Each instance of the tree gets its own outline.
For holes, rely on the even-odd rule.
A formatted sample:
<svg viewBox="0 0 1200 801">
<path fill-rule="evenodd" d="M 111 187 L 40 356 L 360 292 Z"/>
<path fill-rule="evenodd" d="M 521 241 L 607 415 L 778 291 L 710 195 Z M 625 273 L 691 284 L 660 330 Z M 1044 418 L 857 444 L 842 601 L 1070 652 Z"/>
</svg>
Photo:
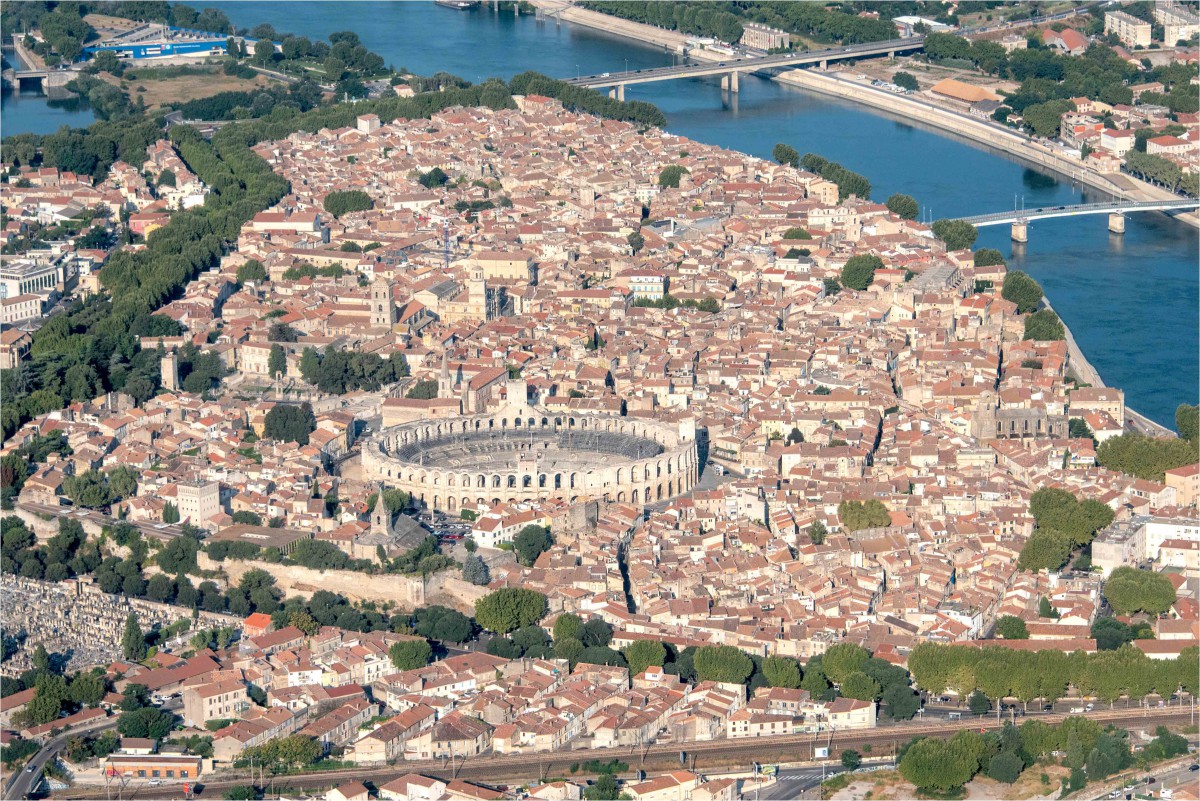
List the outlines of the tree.
<svg viewBox="0 0 1200 801">
<path fill-rule="evenodd" d="M 610 773 L 604 773 L 598 777 L 596 781 L 584 789 L 583 796 L 586 801 L 611 801 L 620 797 L 616 778 Z"/>
<path fill-rule="evenodd" d="M 600 647 L 606 647 L 610 644 L 613 634 L 611 625 L 600 618 L 591 618 L 583 624 L 579 632 L 579 637 L 584 646 L 589 648 Z"/>
<path fill-rule="evenodd" d="M 244 284 L 248 282 L 259 282 L 267 280 L 268 274 L 262 262 L 255 259 L 250 259 L 238 267 L 236 274 L 236 279 L 239 284 Z"/>
<path fill-rule="evenodd" d="M 1012 751 L 1004 751 L 993 756 L 988 764 L 987 775 L 993 779 L 1008 784 L 1014 783 L 1020 775 L 1024 768 L 1024 762 L 1018 754 Z"/>
<path fill-rule="evenodd" d="M 300 445 L 307 445 L 310 433 L 315 430 L 316 422 L 310 405 L 306 402 L 300 405 L 284 404 L 277 404 L 267 414 L 264 421 L 264 436 L 283 442 L 295 442 Z"/>
<path fill-rule="evenodd" d="M 791 227 L 786 230 L 783 235 L 783 240 L 811 240 L 812 238 L 811 234 L 803 228 L 799 227 Z"/>
<path fill-rule="evenodd" d="M 739 649 L 733 646 L 703 646 L 696 651 L 695 660 L 696 677 L 700 681 L 712 681 L 742 684 L 749 678 L 754 669 L 754 665 L 751 659 Z"/>
<path fill-rule="evenodd" d="M 404 510 L 408 505 L 410 501 L 410 496 L 401 490 L 395 489 L 388 489 L 383 491 L 381 496 L 385 509 L 393 516 Z"/>
<path fill-rule="evenodd" d="M 1025 127 L 1037 136 L 1047 138 L 1055 138 L 1060 134 L 1061 119 L 1064 114 L 1075 109 L 1074 104 L 1068 100 L 1055 100 L 1026 106 L 1022 113 Z"/>
<path fill-rule="evenodd" d="M 622 652 L 628 664 L 631 676 L 642 673 L 650 666 L 662 667 L 665 663 L 667 654 L 665 646 L 660 642 L 653 640 L 637 640 L 624 648 Z"/>
<path fill-rule="evenodd" d="M 690 172 L 688 169 L 679 165 L 666 165 L 660 172 L 658 179 L 658 186 L 665 188 L 679 188 L 681 177 Z"/>
<path fill-rule="evenodd" d="M 977 229 L 971 224 L 962 220 L 952 219 L 942 219 L 934 222 L 931 227 L 934 236 L 945 243 L 947 250 L 952 251 L 964 250 L 971 247 L 978 235 Z"/>
<path fill-rule="evenodd" d="M 1113 570 L 1103 585 L 1102 593 L 1117 614 L 1126 615 L 1136 612 L 1144 612 L 1155 615 L 1162 614 L 1169 610 L 1176 600 L 1176 592 L 1174 587 L 1164 575 L 1127 566 L 1122 566 Z"/>
<path fill-rule="evenodd" d="M 135 615 L 131 612 L 127 617 L 122 637 L 122 651 L 125 659 L 130 661 L 137 662 L 145 658 L 147 651 L 145 637 Z"/>
<path fill-rule="evenodd" d="M 795 689 L 801 686 L 802 676 L 799 664 L 793 659 L 785 657 L 771 656 L 763 659 L 761 665 L 761 671 L 769 686 Z"/>
<path fill-rule="evenodd" d="M 1000 293 L 1003 299 L 1016 304 L 1016 311 L 1021 314 L 1027 314 L 1035 310 L 1042 301 L 1042 286 L 1020 270 L 1010 270 L 1004 278 L 1004 283 Z"/>
<path fill-rule="evenodd" d="M 851 643 L 839 643 L 830 647 L 822 657 L 822 669 L 831 681 L 840 684 L 848 679 L 850 675 L 863 669 L 869 657 L 867 650 L 858 645 Z"/>
<path fill-rule="evenodd" d="M 1176 426 L 1179 436 L 1183 439 L 1193 443 L 1200 439 L 1200 405 L 1193 405 L 1181 404 L 1177 409 L 1175 415 Z"/>
<path fill-rule="evenodd" d="M 474 554 L 467 557 L 467 559 L 463 562 L 462 575 L 465 580 L 474 585 L 481 586 L 487 585 L 490 580 L 490 572 L 488 566 L 480 556 Z"/>
<path fill-rule="evenodd" d="M 1026 626 L 1025 621 L 1020 618 L 1010 615 L 1006 615 L 999 618 L 996 623 L 996 633 L 1005 639 L 1013 640 L 1020 639 L 1029 639 L 1029 633 Z"/>
<path fill-rule="evenodd" d="M 846 749 L 841 752 L 840 760 L 843 767 L 849 771 L 855 771 L 862 765 L 862 756 L 858 751 L 851 749 Z"/>
<path fill-rule="evenodd" d="M 910 92 L 914 92 L 919 90 L 919 84 L 916 78 L 908 72 L 898 71 L 893 76 L 892 83 Z"/>
<path fill-rule="evenodd" d="M 429 663 L 432 656 L 432 648 L 428 642 L 423 640 L 406 640 L 393 643 L 389 649 L 389 656 L 394 666 L 401 671 L 410 670 L 422 667 Z"/>
<path fill-rule="evenodd" d="M 336 218 L 348 213 L 373 209 L 373 201 L 369 195 L 359 190 L 334 191 L 326 195 L 323 202 L 323 206 L 326 211 Z"/>
<path fill-rule="evenodd" d="M 855 671 L 847 676 L 845 680 L 840 683 L 840 691 L 842 696 L 865 701 L 873 701 L 878 695 L 880 691 L 879 683 L 862 671 Z"/>
<path fill-rule="evenodd" d="M 514 539 L 514 549 L 522 565 L 531 566 L 543 552 L 548 551 L 552 543 L 549 532 L 544 526 L 532 524 L 524 527 Z"/>
<path fill-rule="evenodd" d="M 869 528 L 875 528 L 891 525 L 891 517 L 886 507 L 878 500 L 872 499 L 865 502 L 853 501 L 844 501 L 839 504 L 838 517 L 844 527 L 851 532 Z"/>
<path fill-rule="evenodd" d="M 127 737 L 163 740 L 174 728 L 175 716 L 169 712 L 152 707 L 145 707 L 131 712 L 125 712 L 119 718 L 117 728 L 121 735 Z"/>
<path fill-rule="evenodd" d="M 912 196 L 901 193 L 895 193 L 888 197 L 885 204 L 890 211 L 903 219 L 910 220 L 915 220 L 921 211 L 918 203 Z M 897 75 L 905 74 L 907 73 L 897 73 Z"/>
<path fill-rule="evenodd" d="M 147 597 L 154 601 L 165 603 L 169 602 L 174 595 L 175 591 L 174 581 L 169 576 L 162 574 L 156 574 L 151 577 L 147 583 Z"/>
<path fill-rule="evenodd" d="M 1032 572 L 1043 570 L 1055 571 L 1065 563 L 1070 553 L 1072 542 L 1068 535 L 1048 529 L 1037 529 L 1030 537 L 1022 548 L 1018 561 L 1018 568 Z"/>
<path fill-rule="evenodd" d="M 978 734 L 973 732 L 962 732 L 948 741 L 931 738 L 917 740 L 908 748 L 899 764 L 899 771 L 903 777 L 924 791 L 944 795 L 955 792 L 971 779 L 978 767 L 978 756 L 976 751 L 983 748 Z"/>
<path fill-rule="evenodd" d="M 583 622 L 577 615 L 570 613 L 563 613 L 556 618 L 553 628 L 553 638 L 556 642 L 568 639 L 580 639 L 583 626 Z"/>
<path fill-rule="evenodd" d="M 645 242 L 644 236 L 638 231 L 633 231 L 627 237 L 627 242 L 634 254 L 638 253 L 644 246 Z"/>
<path fill-rule="evenodd" d="M 858 290 L 865 290 L 871 283 L 876 270 L 884 267 L 883 262 L 879 257 L 869 254 L 861 254 L 852 257 L 846 262 L 841 271 L 840 279 L 843 286 Z"/>
<path fill-rule="evenodd" d="M 408 391 L 405 397 L 409 399 L 419 399 L 426 400 L 436 398 L 438 391 L 438 382 L 435 380 L 424 380 L 416 383 Z"/>
<path fill-rule="evenodd" d="M 302 610 L 298 610 L 288 614 L 287 624 L 298 629 L 308 636 L 316 635 L 321 627 L 309 612 Z"/>
<path fill-rule="evenodd" d="M 1041 309 L 1025 317 L 1023 338 L 1027 340 L 1042 341 L 1063 341 L 1066 337 L 1065 327 L 1052 309 Z"/>
<path fill-rule="evenodd" d="M 772 157 L 778 164 L 794 167 L 799 166 L 799 153 L 792 147 L 784 143 L 777 143 L 774 147 L 772 153 Z"/>
<path fill-rule="evenodd" d="M 1070 418 L 1069 423 L 1068 434 L 1070 438 L 1078 438 L 1095 440 L 1094 432 L 1083 418 Z"/>
<path fill-rule="evenodd" d="M 982 248 L 974 253 L 974 265 L 978 267 L 986 266 L 1005 265 L 1005 261 L 1003 256 L 998 249 L 987 248 Z"/>
<path fill-rule="evenodd" d="M 972 714 L 979 715 L 987 714 L 992 709 L 992 702 L 988 697 L 979 691 L 974 691 L 968 698 L 968 707 Z"/>
<path fill-rule="evenodd" d="M 1155 439 L 1131 432 L 1106 440 L 1097 447 L 1097 464 L 1141 478 L 1159 482 L 1164 481 L 1164 471 L 1195 463 L 1197 459 L 1195 442 L 1189 440 L 1172 438 Z"/>
<path fill-rule="evenodd" d="M 286 375 L 287 369 L 286 353 L 280 344 L 273 344 L 269 353 L 268 366 L 268 374 L 272 377 L 279 375 Z"/>
<path fill-rule="evenodd" d="M 103 675 L 92 672 L 78 674 L 71 682 L 68 690 L 70 701 L 79 704 L 94 707 L 100 704 L 107 691 L 106 681 Z"/>
<path fill-rule="evenodd" d="M 495 591 L 475 602 L 476 621 L 484 628 L 499 634 L 505 634 L 519 628 L 537 623 L 545 616 L 547 609 L 547 597 L 539 592 L 522 588 L 504 588 Z"/>
</svg>

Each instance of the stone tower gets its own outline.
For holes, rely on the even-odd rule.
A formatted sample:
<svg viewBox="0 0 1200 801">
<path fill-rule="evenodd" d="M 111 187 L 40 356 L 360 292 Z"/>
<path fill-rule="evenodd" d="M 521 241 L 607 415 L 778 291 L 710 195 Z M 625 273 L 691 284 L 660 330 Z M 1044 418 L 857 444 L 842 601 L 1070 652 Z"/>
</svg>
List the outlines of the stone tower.
<svg viewBox="0 0 1200 801">
<path fill-rule="evenodd" d="M 170 391 L 174 392 L 179 390 L 179 379 L 178 358 L 176 352 L 173 350 L 166 353 L 160 360 L 161 382 L 164 388 Z"/>
<path fill-rule="evenodd" d="M 484 320 L 488 319 L 487 306 L 487 287 L 482 266 L 476 265 L 471 270 L 468 285 L 468 297 L 471 316 L 477 317 Z"/>
<path fill-rule="evenodd" d="M 449 370 L 447 353 L 443 350 L 441 365 L 441 369 L 438 381 L 438 399 L 454 399 L 454 381 Z"/>
<path fill-rule="evenodd" d="M 371 285 L 372 294 L 371 301 L 372 326 L 391 328 L 396 320 L 396 312 L 391 282 L 379 277 Z"/>
</svg>

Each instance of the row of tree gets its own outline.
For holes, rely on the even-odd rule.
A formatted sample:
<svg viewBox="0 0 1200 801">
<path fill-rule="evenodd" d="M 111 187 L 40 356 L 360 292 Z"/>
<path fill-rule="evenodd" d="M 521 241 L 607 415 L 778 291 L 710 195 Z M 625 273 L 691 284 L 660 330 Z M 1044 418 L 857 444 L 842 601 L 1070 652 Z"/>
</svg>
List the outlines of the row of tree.
<svg viewBox="0 0 1200 801">
<path fill-rule="evenodd" d="M 1100 651 L 1090 654 L 1079 651 L 1069 654 L 1053 650 L 1030 652 L 997 647 L 978 647 L 922 643 L 915 647 L 909 657 L 908 669 L 916 685 L 934 695 L 950 690 L 965 698 L 977 691 L 998 705 L 1000 699 L 1012 697 L 1026 703 L 1039 698 L 1049 702 L 1065 696 L 1071 686 L 1080 694 L 1112 704 L 1123 696 L 1139 700 L 1154 691 L 1165 698 L 1181 689 L 1195 695 L 1200 677 L 1199 651 L 1195 647 L 1186 649 L 1179 658 L 1171 660 L 1153 660 L 1129 644 L 1114 651 Z"/>
</svg>

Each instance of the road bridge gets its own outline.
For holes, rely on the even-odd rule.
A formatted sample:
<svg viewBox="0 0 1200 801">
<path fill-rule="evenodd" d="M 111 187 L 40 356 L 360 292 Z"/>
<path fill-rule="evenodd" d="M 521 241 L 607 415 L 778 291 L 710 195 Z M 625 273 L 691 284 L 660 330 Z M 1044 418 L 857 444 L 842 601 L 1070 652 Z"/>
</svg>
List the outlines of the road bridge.
<svg viewBox="0 0 1200 801">
<path fill-rule="evenodd" d="M 1109 215 L 1108 227 L 1110 232 L 1120 234 L 1125 232 L 1125 214 L 1135 212 L 1176 212 L 1193 211 L 1200 208 L 1200 200 L 1181 198 L 1169 200 L 1139 201 L 1115 201 L 1015 210 L 958 218 L 977 227 L 984 227 L 1007 224 L 1012 226 L 1011 238 L 1014 242 L 1028 242 L 1028 225 L 1031 220 L 1103 214 Z"/>
<path fill-rule="evenodd" d="M 611 87 L 613 96 L 623 101 L 625 86 L 658 82 L 670 80 L 718 75 L 722 76 L 722 88 L 734 92 L 738 92 L 738 74 L 766 70 L 795 68 L 818 64 L 823 70 L 832 62 L 878 56 L 893 58 L 898 54 L 922 50 L 924 43 L 923 35 L 906 38 L 802 52 L 754 57 L 732 57 L 716 63 L 693 64 L 638 70 L 613 72 L 567 79 L 570 84 L 587 88 Z"/>
</svg>

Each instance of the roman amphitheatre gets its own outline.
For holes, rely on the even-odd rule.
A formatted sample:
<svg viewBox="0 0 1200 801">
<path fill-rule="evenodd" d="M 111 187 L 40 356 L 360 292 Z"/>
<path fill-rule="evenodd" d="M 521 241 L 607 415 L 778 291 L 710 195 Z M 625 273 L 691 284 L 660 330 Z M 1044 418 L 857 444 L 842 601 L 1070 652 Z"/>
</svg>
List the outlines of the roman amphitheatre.
<svg viewBox="0 0 1200 801">
<path fill-rule="evenodd" d="M 491 504 L 561 498 L 572 502 L 594 500 L 651 504 L 691 490 L 700 473 L 694 432 L 687 425 L 680 428 L 660 422 L 611 415 L 550 413 L 528 405 L 487 414 L 415 421 L 383 429 L 363 448 L 363 477 L 406 492 L 427 508 L 452 512 L 469 504 Z"/>
</svg>

